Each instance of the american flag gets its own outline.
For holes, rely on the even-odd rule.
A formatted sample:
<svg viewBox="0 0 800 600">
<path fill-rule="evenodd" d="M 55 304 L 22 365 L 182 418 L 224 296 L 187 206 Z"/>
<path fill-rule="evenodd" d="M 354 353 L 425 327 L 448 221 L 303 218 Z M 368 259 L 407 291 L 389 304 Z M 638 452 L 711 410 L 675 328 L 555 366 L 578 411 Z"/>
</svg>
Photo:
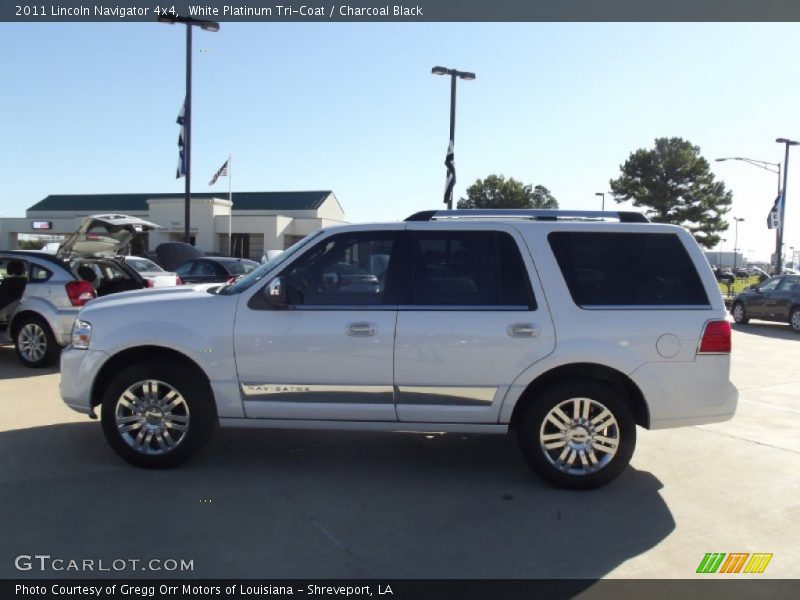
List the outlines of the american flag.
<svg viewBox="0 0 800 600">
<path fill-rule="evenodd" d="M 186 170 L 185 154 L 184 133 L 185 103 L 184 101 L 176 121 L 181 127 L 179 133 L 178 145 L 179 149 L 179 158 L 176 173 L 176 179 L 185 176 Z"/>
<path fill-rule="evenodd" d="M 452 196 L 453 189 L 456 181 L 456 174 L 454 164 L 454 143 L 452 139 L 450 141 L 447 152 L 445 163 L 447 171 L 446 185 L 444 195 L 444 203 L 449 205 L 449 201 Z"/>
<path fill-rule="evenodd" d="M 210 181 L 208 186 L 213 186 L 216 182 L 219 177 L 226 176 L 228 175 L 228 160 L 227 159 L 223 165 L 220 168 L 214 175 Z"/>
<path fill-rule="evenodd" d="M 783 195 L 781 192 L 776 198 L 773 206 L 769 213 L 767 220 L 767 225 L 768 229 L 778 229 L 782 227 L 780 222 L 781 216 L 781 211 L 782 199 Z"/>
</svg>

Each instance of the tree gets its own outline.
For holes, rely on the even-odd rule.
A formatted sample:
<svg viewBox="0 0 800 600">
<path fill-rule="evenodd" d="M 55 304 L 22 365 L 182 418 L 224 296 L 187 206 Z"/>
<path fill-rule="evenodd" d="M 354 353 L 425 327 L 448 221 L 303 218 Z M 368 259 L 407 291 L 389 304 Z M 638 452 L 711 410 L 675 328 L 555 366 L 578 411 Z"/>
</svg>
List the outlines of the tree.
<svg viewBox="0 0 800 600">
<path fill-rule="evenodd" d="M 654 149 L 640 149 L 633 152 L 621 167 L 622 176 L 609 182 L 616 203 L 632 200 L 635 207 L 645 207 L 651 221 L 684 226 L 692 233 L 700 245 L 710 249 L 718 244 L 721 238 L 718 234 L 728 229 L 728 225 L 722 218 L 729 212 L 732 201 L 732 195 L 722 182 L 715 180 L 708 163 L 700 154 L 700 148 L 681 138 L 656 138 Z"/>
<path fill-rule="evenodd" d="M 481 209 L 485 208 L 502 209 L 525 208 L 558 208 L 558 202 L 546 187 L 539 185 L 532 187 L 510 177 L 507 181 L 504 176 L 492 174 L 483 180 L 479 179 L 467 189 L 467 197 L 458 200 L 457 209 Z"/>
</svg>

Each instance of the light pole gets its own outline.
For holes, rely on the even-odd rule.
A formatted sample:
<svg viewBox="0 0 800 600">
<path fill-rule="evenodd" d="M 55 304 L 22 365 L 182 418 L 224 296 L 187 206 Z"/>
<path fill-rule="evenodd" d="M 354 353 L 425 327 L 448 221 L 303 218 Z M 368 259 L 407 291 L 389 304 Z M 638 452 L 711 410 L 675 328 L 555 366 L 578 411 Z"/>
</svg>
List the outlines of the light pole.
<svg viewBox="0 0 800 600">
<path fill-rule="evenodd" d="M 604 211 L 605 193 L 601 192 L 597 192 L 599 193 L 595 193 L 595 196 L 599 196 L 602 198 L 601 203 L 601 211 Z"/>
<path fill-rule="evenodd" d="M 191 17 L 171 16 L 160 15 L 156 21 L 169 24 L 182 23 L 186 25 L 186 90 L 184 110 L 184 164 L 185 168 L 184 175 L 185 179 L 184 236 L 184 243 L 190 243 L 190 221 L 191 177 L 191 104 L 192 62 L 192 26 L 198 26 L 205 31 L 214 32 L 219 31 L 220 27 L 219 23 L 212 21 L 197 19 Z"/>
<path fill-rule="evenodd" d="M 737 267 L 738 251 L 738 224 L 744 221 L 744 218 L 738 218 L 734 217 L 735 227 L 734 250 L 734 259 L 733 266 L 734 276 Z"/>
<path fill-rule="evenodd" d="M 447 205 L 448 210 L 452 209 L 452 202 L 453 190 L 455 182 L 454 151 L 455 114 L 456 102 L 456 78 L 467 80 L 474 80 L 476 77 L 474 73 L 460 71 L 439 66 L 432 67 L 431 73 L 437 75 L 449 75 L 451 79 L 450 124 L 450 134 L 448 150 L 446 161 L 448 168 L 448 175 L 444 201 Z"/>
<path fill-rule="evenodd" d="M 782 259 L 783 234 L 785 222 L 785 212 L 789 153 L 790 146 L 794 146 L 800 144 L 800 142 L 795 141 L 785 138 L 779 138 L 774 141 L 785 144 L 785 153 L 783 175 L 783 184 L 780 205 L 780 218 L 779 225 L 777 229 L 776 252 L 776 267 L 775 274 L 780 275 L 783 268 Z"/>
<path fill-rule="evenodd" d="M 720 241 L 718 248 L 718 261 L 717 265 L 720 270 L 722 267 L 721 261 L 722 247 L 721 248 L 722 243 L 726 242 L 728 240 L 725 238 L 721 238 Z"/>
</svg>

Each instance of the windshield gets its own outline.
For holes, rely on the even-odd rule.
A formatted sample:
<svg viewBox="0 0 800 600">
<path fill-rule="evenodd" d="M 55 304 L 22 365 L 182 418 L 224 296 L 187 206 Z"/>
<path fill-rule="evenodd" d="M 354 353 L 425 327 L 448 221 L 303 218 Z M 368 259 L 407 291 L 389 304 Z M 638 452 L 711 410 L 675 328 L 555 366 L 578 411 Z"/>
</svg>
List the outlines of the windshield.
<svg viewBox="0 0 800 600">
<path fill-rule="evenodd" d="M 152 272 L 163 271 L 163 269 L 153 262 L 147 259 L 142 258 L 138 258 L 132 259 L 129 258 L 125 261 L 134 268 L 138 272 Z"/>
<path fill-rule="evenodd" d="M 240 293 L 248 289 L 263 278 L 269 272 L 295 254 L 304 247 L 312 240 L 319 236 L 325 230 L 320 230 L 311 234 L 300 240 L 283 252 L 264 263 L 254 270 L 231 285 L 220 288 L 217 293 L 224 294 L 235 294 Z"/>
</svg>

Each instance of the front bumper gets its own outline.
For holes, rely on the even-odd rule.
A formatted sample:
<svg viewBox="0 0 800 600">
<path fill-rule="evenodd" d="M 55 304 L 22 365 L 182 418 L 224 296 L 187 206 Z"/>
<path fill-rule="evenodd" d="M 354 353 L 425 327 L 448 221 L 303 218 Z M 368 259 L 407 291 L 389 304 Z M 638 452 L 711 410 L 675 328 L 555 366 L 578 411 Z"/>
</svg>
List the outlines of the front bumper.
<svg viewBox="0 0 800 600">
<path fill-rule="evenodd" d="M 61 353 L 60 373 L 61 371 L 60 393 L 65 404 L 76 411 L 94 417 L 92 402 L 92 389 L 98 372 L 108 357 L 107 353 L 96 350 L 80 350 L 69 346 Z"/>
</svg>

